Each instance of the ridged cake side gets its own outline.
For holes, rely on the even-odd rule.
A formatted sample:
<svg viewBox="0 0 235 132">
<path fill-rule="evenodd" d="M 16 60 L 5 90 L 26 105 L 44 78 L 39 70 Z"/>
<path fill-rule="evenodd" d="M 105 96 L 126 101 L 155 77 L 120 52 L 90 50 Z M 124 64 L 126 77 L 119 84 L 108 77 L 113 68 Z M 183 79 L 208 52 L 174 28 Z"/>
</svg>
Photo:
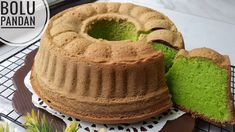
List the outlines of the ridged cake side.
<svg viewBox="0 0 235 132">
<path fill-rule="evenodd" d="M 98 123 L 114 124 L 121 123 L 129 123 L 141 121 L 149 118 L 159 114 L 169 109 L 173 105 L 170 99 L 168 90 L 161 90 L 158 94 L 151 97 L 144 98 L 137 100 L 137 98 L 127 98 L 129 99 L 124 101 L 112 100 L 110 99 L 109 103 L 99 99 L 98 97 L 96 101 L 87 102 L 90 100 L 84 101 L 76 100 L 66 97 L 55 91 L 48 89 L 42 89 L 42 86 L 39 86 L 43 83 L 37 81 L 36 76 L 33 70 L 31 78 L 32 85 L 36 93 L 51 107 L 61 112 L 79 119 L 86 121 Z M 100 100 L 100 103 L 96 102 Z"/>
<path fill-rule="evenodd" d="M 182 46 L 182 38 L 178 33 L 174 25 L 168 18 L 157 12 L 150 9 L 130 4 L 108 3 L 94 3 L 72 8 L 61 13 L 52 18 L 46 31 L 41 40 L 39 50 L 36 56 L 32 71 L 31 80 L 34 89 L 39 96 L 53 108 L 64 113 L 81 119 L 99 123 L 107 123 L 111 124 L 115 123 L 136 122 L 156 115 L 168 109 L 172 106 L 171 98 L 164 79 L 164 75 L 163 54 L 154 50 L 148 43 L 155 35 L 151 35 L 148 39 L 145 35 L 141 40 L 134 42 L 128 40 L 122 41 L 109 41 L 101 39 L 95 39 L 89 36 L 86 32 L 86 26 L 95 19 L 108 17 L 121 18 L 125 19 L 134 23 L 137 29 L 144 32 L 156 28 L 162 28 L 162 30 L 169 30 L 170 34 L 156 39 L 167 39 L 175 46 Z M 146 19 L 150 22 L 145 25 Z M 158 25 L 154 24 L 159 19 Z"/>
<path fill-rule="evenodd" d="M 76 57 L 73 58 L 59 55 L 48 47 L 48 45 L 42 43 L 36 56 L 32 72 L 31 80 L 33 87 L 43 100 L 56 109 L 82 119 L 89 121 L 92 117 L 92 121 L 102 123 L 110 123 L 133 122 L 148 118 L 152 116 L 160 113 L 168 109 L 172 105 L 167 87 L 165 83 L 164 76 L 163 55 L 159 52 L 150 52 L 149 56 L 144 59 L 138 61 L 122 63 L 98 63 L 83 61 L 78 61 Z"/>
<path fill-rule="evenodd" d="M 166 88 L 164 81 L 164 77 L 163 54 L 159 52 L 155 52 L 154 50 L 150 48 L 147 51 L 153 50 L 153 52 L 149 52 L 148 56 L 137 61 L 128 60 L 127 62 L 114 62 L 106 63 L 98 62 L 96 63 L 82 60 L 78 60 L 76 57 L 72 58 L 72 57 L 61 56 L 54 52 L 45 44 L 41 43 L 41 45 L 35 59 L 35 65 L 34 63 L 35 70 L 38 75 L 38 79 L 40 80 L 50 88 L 55 90 L 58 89 L 58 92 L 72 96 L 87 96 L 91 97 L 112 98 L 121 98 L 137 96 L 143 96 L 147 94 L 152 93 L 161 88 Z M 137 46 L 134 44 L 130 44 L 135 46 L 129 46 L 131 47 Z M 146 45 L 147 48 L 150 45 Z M 139 52 L 142 54 L 144 52 Z M 142 48 L 144 44 L 141 46 Z"/>
</svg>

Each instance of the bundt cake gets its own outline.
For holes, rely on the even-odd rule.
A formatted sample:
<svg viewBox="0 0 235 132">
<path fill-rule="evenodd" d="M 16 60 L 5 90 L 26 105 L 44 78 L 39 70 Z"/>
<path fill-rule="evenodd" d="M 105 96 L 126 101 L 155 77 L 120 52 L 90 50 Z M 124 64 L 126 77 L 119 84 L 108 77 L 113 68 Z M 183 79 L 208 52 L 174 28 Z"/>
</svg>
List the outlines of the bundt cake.
<svg viewBox="0 0 235 132">
<path fill-rule="evenodd" d="M 184 50 L 180 50 L 175 59 L 172 68 L 168 72 L 166 76 L 168 86 L 172 95 L 172 99 L 175 104 L 181 109 L 192 114 L 197 117 L 198 116 L 206 120 L 218 123 L 234 123 L 234 110 L 230 86 L 230 64 L 229 57 L 221 55 L 212 49 L 204 48 L 193 49 L 193 50 L 189 52 Z"/>
<path fill-rule="evenodd" d="M 151 47 L 151 43 L 155 41 L 163 41 L 168 43 L 173 47 L 182 47 L 183 43 L 182 37 L 172 22 L 165 16 L 158 12 L 151 9 L 131 4 L 111 3 L 91 3 L 69 9 L 58 14 L 51 19 L 47 28 L 41 40 L 39 49 L 32 68 L 31 81 L 34 90 L 47 104 L 56 110 L 83 120 L 99 123 L 115 124 L 116 123 L 128 123 L 140 121 L 159 114 L 168 109 L 172 106 L 171 98 L 164 77 L 164 70 L 163 53 L 155 50 Z"/>
</svg>

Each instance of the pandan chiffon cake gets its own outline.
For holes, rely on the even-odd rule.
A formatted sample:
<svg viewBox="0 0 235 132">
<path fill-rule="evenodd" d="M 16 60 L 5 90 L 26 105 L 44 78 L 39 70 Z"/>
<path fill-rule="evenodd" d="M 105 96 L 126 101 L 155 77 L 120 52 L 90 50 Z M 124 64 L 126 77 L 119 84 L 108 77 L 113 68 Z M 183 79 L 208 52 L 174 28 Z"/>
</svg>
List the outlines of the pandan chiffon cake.
<svg viewBox="0 0 235 132">
<path fill-rule="evenodd" d="M 194 115 L 204 119 L 208 121 L 219 123 L 234 123 L 234 108 L 230 88 L 230 64 L 229 57 L 221 55 L 215 51 L 211 49 L 205 48 L 199 48 L 193 50 L 189 52 L 184 50 L 180 50 L 175 59 L 172 67 L 166 75 L 167 83 L 171 93 L 173 102 L 181 109 Z"/>
<path fill-rule="evenodd" d="M 162 41 L 168 43 L 171 47 L 175 47 L 179 49 L 183 48 L 183 38 L 169 18 L 154 10 L 144 7 L 132 4 L 124 3 L 91 3 L 68 9 L 56 15 L 51 19 L 45 32 L 40 41 L 40 46 L 35 58 L 31 74 L 31 82 L 34 90 L 44 102 L 54 109 L 74 117 L 90 122 L 112 124 L 137 122 L 158 115 L 172 107 L 172 103 L 168 88 L 165 81 L 164 52 L 152 49 L 151 44 L 156 41 Z"/>
<path fill-rule="evenodd" d="M 155 50 L 161 51 L 164 55 L 164 60 L 165 72 L 166 72 L 170 69 L 173 64 L 173 61 L 178 51 L 176 48 L 171 47 L 159 42 L 154 42 L 153 41 L 152 46 Z M 183 48 L 182 46 L 181 48 Z"/>
</svg>

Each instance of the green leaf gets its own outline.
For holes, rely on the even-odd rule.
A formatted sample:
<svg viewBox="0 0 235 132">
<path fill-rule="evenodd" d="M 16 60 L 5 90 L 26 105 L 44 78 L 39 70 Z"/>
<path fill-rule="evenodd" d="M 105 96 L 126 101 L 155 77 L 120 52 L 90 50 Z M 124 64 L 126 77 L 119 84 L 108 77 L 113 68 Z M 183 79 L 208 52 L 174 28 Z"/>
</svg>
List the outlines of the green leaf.
<svg viewBox="0 0 235 132">
<path fill-rule="evenodd" d="M 10 128 L 9 124 L 4 122 L 0 122 L 0 132 L 10 132 Z"/>
<path fill-rule="evenodd" d="M 107 132 L 107 129 L 103 128 L 101 128 L 101 130 L 100 128 L 98 132 Z"/>
<path fill-rule="evenodd" d="M 25 120 L 25 124 L 23 124 L 27 127 L 26 131 L 29 132 L 54 132 L 51 122 L 49 123 L 47 123 L 45 115 L 43 115 L 43 117 L 40 122 L 39 124 L 39 112 L 36 114 L 38 115 L 36 115 L 34 110 L 33 109 L 31 113 L 27 113 L 27 115 L 22 118 Z"/>
<path fill-rule="evenodd" d="M 78 124 L 79 123 L 73 122 L 67 126 L 64 132 L 77 132 L 78 128 Z"/>
</svg>

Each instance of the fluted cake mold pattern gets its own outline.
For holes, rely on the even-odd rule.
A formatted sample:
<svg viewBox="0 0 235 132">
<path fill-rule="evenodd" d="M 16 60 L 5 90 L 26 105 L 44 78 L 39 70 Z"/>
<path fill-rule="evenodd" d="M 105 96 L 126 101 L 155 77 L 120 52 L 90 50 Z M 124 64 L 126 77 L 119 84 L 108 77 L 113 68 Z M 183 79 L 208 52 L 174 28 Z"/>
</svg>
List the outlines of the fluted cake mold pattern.
<svg viewBox="0 0 235 132">
<path fill-rule="evenodd" d="M 179 49 L 183 48 L 183 40 L 181 35 L 177 30 L 173 23 L 165 16 L 158 12 L 151 9 L 131 4 L 109 3 L 92 3 L 68 9 L 54 16 L 50 21 L 48 27 L 41 40 L 39 49 L 32 68 L 31 81 L 33 87 L 36 92 L 48 105 L 57 110 L 77 118 L 98 123 L 108 123 L 110 124 L 130 122 L 136 122 L 157 115 L 170 108 L 172 104 L 167 86 L 164 79 L 164 73 L 163 54 L 151 48 L 150 42 L 159 40 L 167 42 L 173 47 Z M 116 41 L 110 41 L 102 39 L 95 39 L 87 34 L 87 28 L 94 21 L 107 18 L 112 19 L 125 20 L 134 24 L 138 33 L 144 33 L 135 41 L 126 40 Z"/>
</svg>

